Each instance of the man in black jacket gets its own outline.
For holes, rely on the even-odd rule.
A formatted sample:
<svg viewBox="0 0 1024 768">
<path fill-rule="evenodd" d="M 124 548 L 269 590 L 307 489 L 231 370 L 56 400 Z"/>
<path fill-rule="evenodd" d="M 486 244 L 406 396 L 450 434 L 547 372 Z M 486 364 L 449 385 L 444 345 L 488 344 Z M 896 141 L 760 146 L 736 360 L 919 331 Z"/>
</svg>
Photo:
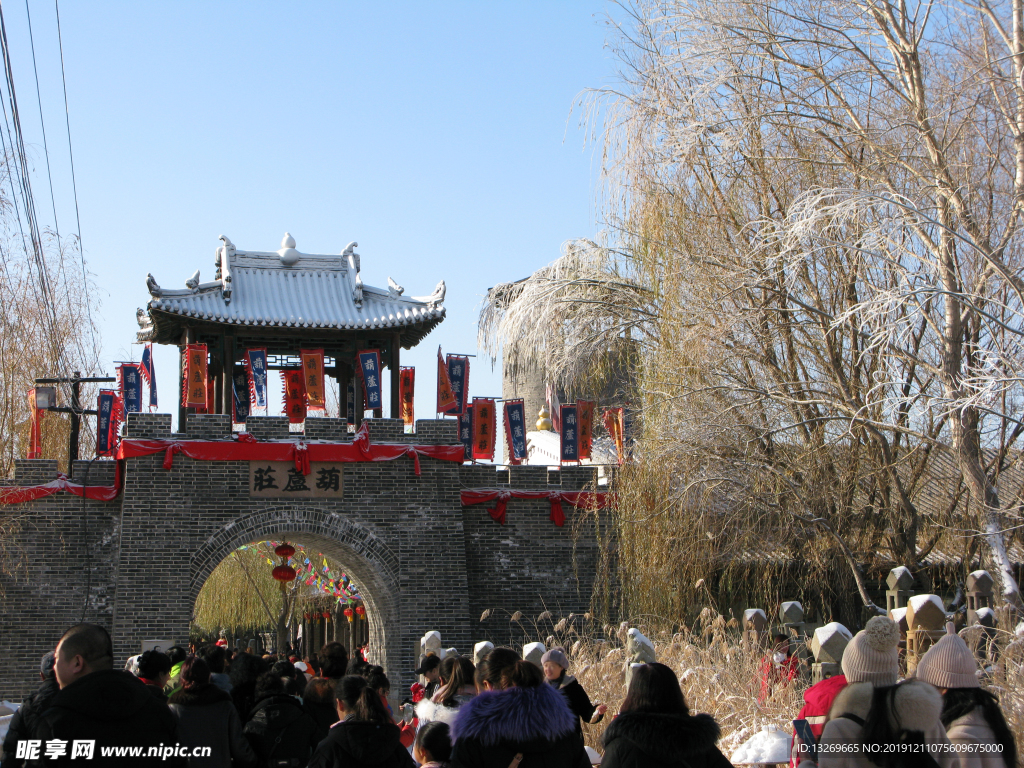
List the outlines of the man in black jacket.
<svg viewBox="0 0 1024 768">
<path fill-rule="evenodd" d="M 51 651 L 43 656 L 40 667 L 41 686 L 24 702 L 11 719 L 9 729 L 3 742 L 3 759 L 0 768 L 23 768 L 26 759 L 17 757 L 17 742 L 32 738 L 33 731 L 40 715 L 48 709 L 50 702 L 58 692 L 59 688 L 54 670 L 55 654 Z"/>
<path fill-rule="evenodd" d="M 76 766 L 86 758 L 84 752 L 92 742 L 91 766 L 160 765 L 185 765 L 185 758 L 165 750 L 176 747 L 177 720 L 166 704 L 157 699 L 140 680 L 127 671 L 113 669 L 113 652 L 110 636 L 102 627 L 92 624 L 79 624 L 66 631 L 57 646 L 55 670 L 60 690 L 51 701 L 49 709 L 40 717 L 32 735 L 50 755 L 43 751 L 29 761 L 29 765 Z M 156 748 L 154 756 L 148 753 L 151 747 Z"/>
</svg>

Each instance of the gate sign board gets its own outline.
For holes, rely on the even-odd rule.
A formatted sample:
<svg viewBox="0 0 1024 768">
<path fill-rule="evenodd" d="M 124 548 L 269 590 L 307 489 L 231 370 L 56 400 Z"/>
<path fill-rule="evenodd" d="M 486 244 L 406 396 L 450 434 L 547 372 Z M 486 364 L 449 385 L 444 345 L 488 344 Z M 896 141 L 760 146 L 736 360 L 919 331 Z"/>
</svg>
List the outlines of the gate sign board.
<svg viewBox="0 0 1024 768">
<path fill-rule="evenodd" d="M 293 461 L 249 461 L 249 496 L 259 498 L 310 498 L 341 499 L 343 490 L 343 463 L 321 462 L 311 462 L 311 474 L 304 475 L 296 469 Z"/>
</svg>

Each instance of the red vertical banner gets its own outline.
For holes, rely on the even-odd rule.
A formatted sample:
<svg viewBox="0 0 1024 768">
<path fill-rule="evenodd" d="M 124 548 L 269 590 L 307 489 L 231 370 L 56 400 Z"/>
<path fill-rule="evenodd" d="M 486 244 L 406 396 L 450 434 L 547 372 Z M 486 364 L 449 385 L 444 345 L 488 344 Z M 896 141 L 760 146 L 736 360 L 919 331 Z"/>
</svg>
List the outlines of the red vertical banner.
<svg viewBox="0 0 1024 768">
<path fill-rule="evenodd" d="M 307 406 L 306 401 L 306 395 L 304 383 L 305 379 L 302 368 L 290 368 L 282 370 L 284 389 L 284 409 L 290 423 L 303 423 L 306 417 Z"/>
<path fill-rule="evenodd" d="M 496 401 L 492 398 L 473 398 L 472 406 L 473 410 L 473 459 L 493 461 L 496 437 Z"/>
<path fill-rule="evenodd" d="M 315 410 L 326 410 L 326 402 L 324 368 L 324 349 L 309 349 L 300 351 L 300 355 L 302 366 L 308 408 Z"/>
<path fill-rule="evenodd" d="M 593 420 L 595 405 L 594 401 L 577 400 L 578 438 L 579 443 L 578 447 L 580 460 L 590 460 L 592 455 Z"/>
<path fill-rule="evenodd" d="M 604 411 L 603 418 L 605 427 L 609 435 L 612 439 L 615 445 L 618 461 L 620 465 L 624 462 L 624 408 L 611 408 Z"/>
<path fill-rule="evenodd" d="M 402 367 L 400 370 L 400 400 L 401 414 L 403 421 L 406 426 L 413 426 L 415 417 L 414 410 L 415 367 Z"/>
<path fill-rule="evenodd" d="M 30 433 L 29 446 L 26 459 L 35 459 L 42 458 L 41 443 L 41 423 L 46 411 L 37 407 L 36 402 L 36 388 L 28 389 L 28 397 L 30 408 Z"/>
<path fill-rule="evenodd" d="M 444 413 L 459 402 L 453 392 L 450 378 L 448 372 L 447 366 L 442 356 L 440 345 L 438 349 L 437 402 L 436 413 Z"/>
<path fill-rule="evenodd" d="M 188 344 L 184 350 L 185 360 L 183 371 L 182 406 L 203 409 L 207 408 L 208 400 L 208 373 L 207 344 Z"/>
</svg>

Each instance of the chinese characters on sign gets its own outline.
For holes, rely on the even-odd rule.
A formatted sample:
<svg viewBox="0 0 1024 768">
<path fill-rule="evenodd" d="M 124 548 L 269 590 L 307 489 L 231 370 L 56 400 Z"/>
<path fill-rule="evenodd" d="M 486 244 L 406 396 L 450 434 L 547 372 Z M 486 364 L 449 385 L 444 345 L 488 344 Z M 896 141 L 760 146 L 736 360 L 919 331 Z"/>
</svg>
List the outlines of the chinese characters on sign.
<svg viewBox="0 0 1024 768">
<path fill-rule="evenodd" d="M 207 344 L 188 344 L 184 352 L 185 360 L 183 367 L 184 385 L 183 390 L 183 407 L 207 408 Z"/>
<path fill-rule="evenodd" d="M 306 415 L 306 396 L 303 372 L 301 368 L 290 368 L 282 370 L 284 389 L 284 407 L 290 423 L 296 424 L 304 422 Z"/>
<path fill-rule="evenodd" d="M 125 413 L 139 413 L 142 409 L 142 378 L 139 366 L 133 363 L 124 363 L 118 367 L 118 376 L 120 381 L 121 395 Z"/>
<path fill-rule="evenodd" d="M 402 420 L 407 427 L 411 427 L 416 419 L 416 413 L 413 407 L 416 390 L 416 368 L 402 368 L 399 380 L 399 399 L 402 404 Z"/>
<path fill-rule="evenodd" d="M 296 469 L 294 462 L 265 461 L 261 462 L 251 461 L 249 465 L 249 497 L 272 498 L 325 498 L 338 499 L 342 498 L 343 482 L 342 463 L 316 462 L 311 463 L 311 474 L 304 475 Z"/>
<path fill-rule="evenodd" d="M 496 431 L 496 404 L 493 398 L 474 398 L 472 406 L 473 414 L 473 458 L 483 460 L 493 460 Z"/>
<path fill-rule="evenodd" d="M 310 350 L 300 350 L 300 356 L 304 377 L 304 382 L 308 408 L 315 410 L 324 410 L 326 407 L 324 375 L 324 354 L 323 349 L 314 349 Z"/>
<path fill-rule="evenodd" d="M 236 423 L 244 423 L 250 412 L 250 399 L 248 370 L 243 366 L 235 366 L 232 378 L 233 404 L 233 421 Z"/>
<path fill-rule="evenodd" d="M 460 415 L 466 410 L 468 399 L 469 371 L 470 362 L 468 356 L 448 354 L 447 359 L 447 369 L 453 395 L 456 400 L 456 404 L 443 412 L 452 415 Z"/>
<path fill-rule="evenodd" d="M 508 454 L 510 464 L 516 465 L 525 460 L 527 456 L 525 437 L 525 405 L 522 399 L 506 401 L 504 405 L 506 438 L 508 445 Z"/>
<path fill-rule="evenodd" d="M 382 409 L 382 388 L 380 374 L 380 358 L 378 350 L 359 351 L 357 358 L 363 381 L 366 409 Z"/>
<path fill-rule="evenodd" d="M 579 443 L 578 412 L 576 404 L 562 404 L 560 408 L 560 458 L 562 462 L 579 462 Z"/>
<path fill-rule="evenodd" d="M 587 460 L 592 459 L 593 420 L 595 405 L 594 401 L 578 400 L 576 404 L 578 411 L 578 433 L 579 441 L 578 450 L 580 460 Z"/>
<path fill-rule="evenodd" d="M 471 461 L 473 457 L 473 428 L 474 424 L 473 413 L 473 407 L 471 404 L 459 418 L 460 441 L 464 444 L 465 452 L 464 461 Z"/>
<path fill-rule="evenodd" d="M 100 390 L 98 398 L 97 437 L 96 450 L 98 456 L 106 456 L 112 453 L 114 446 L 113 426 L 116 421 L 116 393 L 112 390 Z"/>
<path fill-rule="evenodd" d="M 263 348 L 253 348 L 247 350 L 246 357 L 249 374 L 250 401 L 253 406 L 265 409 L 267 405 L 267 350 Z"/>
</svg>

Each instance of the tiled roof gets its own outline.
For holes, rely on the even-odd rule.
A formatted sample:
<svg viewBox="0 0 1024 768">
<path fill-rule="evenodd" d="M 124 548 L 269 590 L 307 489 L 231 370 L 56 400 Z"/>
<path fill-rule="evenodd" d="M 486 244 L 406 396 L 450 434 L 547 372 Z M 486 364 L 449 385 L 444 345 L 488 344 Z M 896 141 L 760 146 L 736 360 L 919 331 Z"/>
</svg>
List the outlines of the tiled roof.
<svg viewBox="0 0 1024 768">
<path fill-rule="evenodd" d="M 350 245 L 342 255 L 315 255 L 298 253 L 290 236 L 286 237 L 279 252 L 239 251 L 224 237 L 225 245 L 218 249 L 217 280 L 200 284 L 197 271 L 184 290 L 162 289 L 150 275 L 148 285 L 152 298 L 148 306 L 148 319 L 140 312 L 140 340 L 158 340 L 161 314 L 238 326 L 351 330 L 358 329 L 416 329 L 420 338 L 445 317 L 443 280 L 432 295 L 420 298 L 405 296 L 402 288 L 395 283 L 388 290 L 363 285 L 359 273 L 359 257 Z"/>
</svg>

